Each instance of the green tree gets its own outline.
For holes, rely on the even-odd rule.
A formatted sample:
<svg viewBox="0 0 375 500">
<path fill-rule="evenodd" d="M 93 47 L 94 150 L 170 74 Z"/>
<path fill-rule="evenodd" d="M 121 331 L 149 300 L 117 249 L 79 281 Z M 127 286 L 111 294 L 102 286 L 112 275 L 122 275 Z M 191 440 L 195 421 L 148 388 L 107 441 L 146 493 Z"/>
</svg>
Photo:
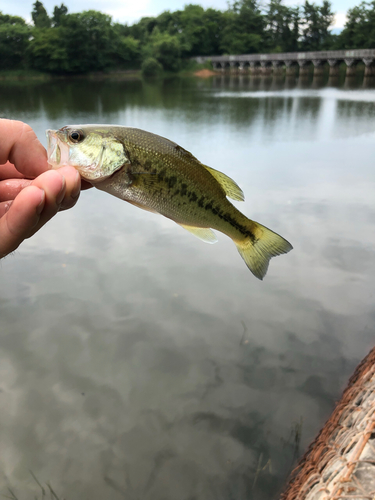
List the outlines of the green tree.
<svg viewBox="0 0 375 500">
<path fill-rule="evenodd" d="M 265 22 L 265 17 L 262 13 L 257 0 L 240 0 L 233 3 L 226 12 L 224 17 L 225 21 L 225 26 L 222 33 L 222 37 L 220 45 L 222 52 L 231 54 L 252 53 L 259 53 L 263 47 Z"/>
<path fill-rule="evenodd" d="M 162 70 L 163 69 L 160 63 L 155 59 L 150 57 L 144 60 L 141 67 L 142 73 L 144 76 L 149 77 L 154 77 L 158 75 Z"/>
<path fill-rule="evenodd" d="M 362 2 L 358 5 L 348 10 L 347 17 L 347 21 L 342 32 L 337 36 L 337 48 L 346 49 L 351 48 L 355 49 L 362 48 L 373 48 L 375 45 L 375 1 L 370 2 Z"/>
<path fill-rule="evenodd" d="M 206 37 L 201 47 L 200 55 L 216 55 L 220 54 L 220 42 L 225 24 L 224 13 L 218 10 L 212 8 L 208 8 L 205 12 L 203 21 L 206 28 Z"/>
<path fill-rule="evenodd" d="M 142 45 L 147 43 L 153 31 L 157 24 L 156 18 L 152 17 L 144 17 L 137 23 L 129 27 L 128 26 L 128 31 L 127 35 L 132 36 L 136 39 L 140 40 Z"/>
<path fill-rule="evenodd" d="M 183 48 L 183 56 L 188 57 L 199 55 L 209 55 L 219 53 L 219 38 L 224 26 L 223 13 L 214 9 L 209 9 L 205 10 L 199 5 L 190 4 L 185 6 L 184 10 L 178 11 L 170 14 L 171 20 L 169 24 L 173 30 L 169 29 L 170 34 L 177 35 Z M 158 27 L 162 31 L 162 26 L 158 23 Z"/>
<path fill-rule="evenodd" d="M 148 33 L 151 34 L 153 29 L 157 26 L 160 32 L 167 32 L 172 35 L 177 35 L 179 30 L 178 19 L 179 16 L 178 11 L 172 13 L 169 11 L 164 11 L 153 20 L 156 22 L 148 22 L 148 32 L 151 27 L 151 32 Z"/>
<path fill-rule="evenodd" d="M 51 28 L 49 29 L 34 29 L 32 39 L 29 46 L 28 52 L 32 67 L 41 71 L 56 73 L 64 73 L 70 71 L 70 63 L 66 48 L 62 42 L 62 33 L 61 28 Z"/>
<path fill-rule="evenodd" d="M 184 10 L 175 12 L 173 17 L 174 23 L 175 34 L 178 35 L 181 42 L 186 48 L 186 52 L 191 56 L 199 55 L 206 39 L 208 34 L 204 21 L 204 8 L 198 5 L 189 4 L 185 6 Z"/>
<path fill-rule="evenodd" d="M 328 49 L 332 41 L 331 35 L 329 29 L 333 22 L 334 18 L 334 14 L 331 10 L 331 3 L 327 0 L 323 0 L 322 6 L 318 6 L 314 3 L 310 3 L 306 0 L 303 9 L 303 26 L 301 46 L 302 50 L 311 51 L 316 51 Z"/>
<path fill-rule="evenodd" d="M 140 41 L 129 35 L 123 35 L 127 32 L 123 28 L 123 26 L 117 23 L 113 28 L 112 53 L 111 57 L 113 66 L 124 68 L 138 68 L 141 61 L 141 56 Z"/>
<path fill-rule="evenodd" d="M 267 43 L 267 47 L 270 52 L 290 52 L 298 50 L 298 45 L 300 18 L 299 8 L 288 7 L 282 4 L 282 0 L 270 0 L 270 1 L 266 15 L 266 21 L 267 25 L 266 29 Z"/>
<path fill-rule="evenodd" d="M 36 0 L 36 1 L 33 5 L 33 10 L 31 14 L 35 27 L 40 28 L 47 28 L 51 26 L 51 21 L 49 17 L 48 16 L 47 12 L 42 3 L 38 0 Z"/>
<path fill-rule="evenodd" d="M 180 69 L 181 61 L 181 45 L 178 37 L 165 32 L 161 33 L 158 28 L 155 28 L 152 33 L 149 39 L 149 42 L 143 50 L 144 59 L 151 57 L 156 59 L 166 71 L 177 71 Z"/>
<path fill-rule="evenodd" d="M 53 26 L 57 27 L 60 26 L 62 17 L 66 15 L 68 12 L 68 8 L 62 3 L 60 7 L 56 6 L 55 5 L 52 19 Z"/>
<path fill-rule="evenodd" d="M 107 69 L 112 65 L 114 48 L 114 40 L 115 36 L 111 18 L 109 15 L 93 10 L 89 10 L 80 13 L 64 15 L 61 19 L 61 44 L 65 48 L 69 62 L 68 71 L 76 73 L 84 73 L 90 71 L 99 71 Z"/>
<path fill-rule="evenodd" d="M 0 12 L 0 69 L 10 69 L 23 68 L 26 63 L 26 53 L 31 33 L 31 29 L 22 18 L 17 16 L 5 15 Z"/>
<path fill-rule="evenodd" d="M 300 11 L 299 5 L 293 8 L 290 8 L 289 12 L 290 18 L 290 24 L 291 30 L 289 42 L 288 46 L 287 51 L 299 51 L 299 30 L 301 22 Z"/>
</svg>

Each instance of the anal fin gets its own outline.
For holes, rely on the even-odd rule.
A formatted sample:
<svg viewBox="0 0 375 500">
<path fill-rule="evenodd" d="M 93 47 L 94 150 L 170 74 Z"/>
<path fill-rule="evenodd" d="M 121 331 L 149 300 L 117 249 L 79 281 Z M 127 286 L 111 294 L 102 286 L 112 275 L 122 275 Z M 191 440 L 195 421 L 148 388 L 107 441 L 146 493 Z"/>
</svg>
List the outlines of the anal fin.
<svg viewBox="0 0 375 500">
<path fill-rule="evenodd" d="M 203 228 L 181 224 L 178 224 L 182 227 L 201 240 L 207 243 L 212 244 L 216 243 L 218 241 L 216 236 L 214 232 L 209 228 Z"/>
</svg>

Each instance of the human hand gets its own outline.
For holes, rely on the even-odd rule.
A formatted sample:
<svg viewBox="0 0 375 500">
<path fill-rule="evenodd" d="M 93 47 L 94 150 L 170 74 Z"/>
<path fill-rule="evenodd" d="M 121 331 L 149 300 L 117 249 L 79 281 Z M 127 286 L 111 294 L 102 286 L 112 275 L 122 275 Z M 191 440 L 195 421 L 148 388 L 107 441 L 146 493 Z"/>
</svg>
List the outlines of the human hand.
<svg viewBox="0 0 375 500">
<path fill-rule="evenodd" d="M 19 121 L 0 119 L 0 259 L 16 249 L 27 238 L 34 234 L 60 210 L 70 208 L 75 205 L 79 197 L 81 186 L 80 174 L 72 167 L 68 166 L 53 171 L 47 162 L 47 154 L 45 149 L 39 141 L 31 127 L 24 123 Z"/>
</svg>

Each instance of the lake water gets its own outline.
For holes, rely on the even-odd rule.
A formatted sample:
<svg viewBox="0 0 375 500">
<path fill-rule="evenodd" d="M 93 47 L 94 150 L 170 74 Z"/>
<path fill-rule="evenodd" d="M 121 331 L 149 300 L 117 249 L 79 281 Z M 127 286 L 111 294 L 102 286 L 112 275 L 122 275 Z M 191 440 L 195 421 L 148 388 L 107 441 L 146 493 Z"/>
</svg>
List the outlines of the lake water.
<svg viewBox="0 0 375 500">
<path fill-rule="evenodd" d="M 371 80 L 340 81 L 252 79 L 248 77 L 216 77 L 204 80 L 190 78 L 159 81 L 58 81 L 54 83 L 0 84 L 0 116 L 24 120 L 32 126 L 45 145 L 45 130 L 73 123 L 110 123 L 138 127 L 170 138 L 196 155 L 202 162 L 231 176 L 242 187 L 247 201 L 235 204 L 248 216 L 281 234 L 295 246 L 291 253 L 272 259 L 265 281 L 259 281 L 249 272 L 230 239 L 219 232 L 217 245 L 206 245 L 164 217 L 143 211 L 94 188 L 83 193 L 75 208 L 62 213 L 0 264 L 0 494 L 10 496 L 9 487 L 18 499 L 43 498 L 39 483 L 49 483 L 60 499 L 73 500 L 212 500 L 276 500 L 292 466 L 322 426 L 356 365 L 375 344 L 375 91 Z"/>
</svg>

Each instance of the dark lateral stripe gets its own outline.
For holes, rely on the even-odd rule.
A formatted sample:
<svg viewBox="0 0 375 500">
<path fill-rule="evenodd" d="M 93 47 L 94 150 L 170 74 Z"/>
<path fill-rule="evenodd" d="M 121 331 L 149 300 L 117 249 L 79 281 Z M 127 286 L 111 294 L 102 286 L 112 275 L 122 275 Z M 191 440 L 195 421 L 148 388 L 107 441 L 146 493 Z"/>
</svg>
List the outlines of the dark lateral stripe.
<svg viewBox="0 0 375 500">
<path fill-rule="evenodd" d="M 233 217 L 228 212 L 224 213 L 222 209 L 211 200 L 209 202 L 203 194 L 199 199 L 196 193 L 192 191 L 188 191 L 188 186 L 185 182 L 179 183 L 177 176 L 173 176 L 169 177 L 165 176 L 166 170 L 164 169 L 158 173 L 158 180 L 164 182 L 171 191 L 174 188 L 173 192 L 170 192 L 170 197 L 173 198 L 180 195 L 182 198 L 187 197 L 189 203 L 196 203 L 198 207 L 210 212 L 214 215 L 225 221 L 237 230 L 244 236 L 250 238 L 250 239 L 254 245 L 256 243 L 257 239 L 253 233 L 247 227 L 240 223 Z M 177 204 L 180 206 L 184 205 L 187 202 L 182 202 Z"/>
<path fill-rule="evenodd" d="M 241 224 L 234 218 L 228 213 L 224 213 L 219 206 L 214 207 L 211 201 L 204 206 L 205 210 L 210 210 L 214 215 L 227 222 L 245 236 L 250 238 L 253 244 L 256 244 L 257 239 L 253 233 L 245 226 Z"/>
</svg>

